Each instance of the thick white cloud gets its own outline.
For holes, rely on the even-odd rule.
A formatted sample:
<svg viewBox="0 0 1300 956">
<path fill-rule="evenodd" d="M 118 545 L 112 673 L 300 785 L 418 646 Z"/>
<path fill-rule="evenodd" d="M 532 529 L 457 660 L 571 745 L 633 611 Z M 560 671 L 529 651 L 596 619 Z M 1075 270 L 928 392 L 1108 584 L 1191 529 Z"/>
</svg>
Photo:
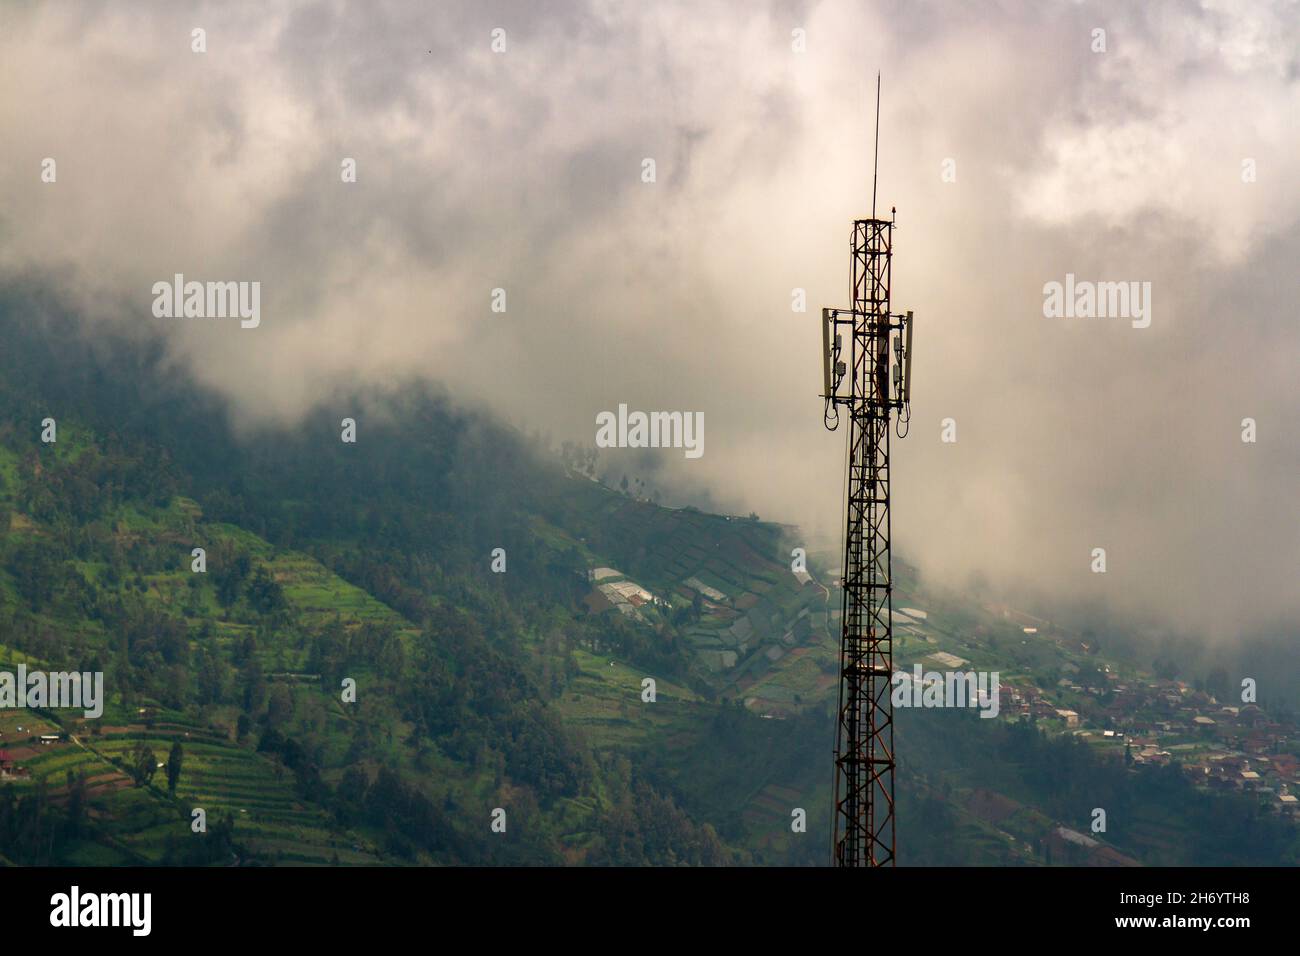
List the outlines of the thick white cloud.
<svg viewBox="0 0 1300 956">
<path fill-rule="evenodd" d="M 884 71 L 880 208 L 898 205 L 894 306 L 918 313 L 916 406 L 911 436 L 896 446 L 896 542 L 908 558 L 941 578 L 1032 583 L 1061 597 L 1100 596 L 1219 634 L 1296 610 L 1294 390 L 1300 154 L 1297 18 L 1293 4 L 768 4 L 534 4 L 496 4 L 117 5 L 40 4 L 0 10 L 0 271 L 11 277 L 37 272 L 56 284 L 88 317 L 161 337 L 197 380 L 228 393 L 245 421 L 290 420 L 340 383 L 426 375 L 518 422 L 591 443 L 597 411 L 618 407 L 705 411 L 707 452 L 698 462 L 664 451 L 654 481 L 831 538 L 839 532 L 842 438 L 820 428 L 818 308 L 847 304 L 849 221 L 869 211 L 871 102 L 875 70 Z M 192 278 L 262 281 L 262 327 L 153 320 L 150 285 L 179 271 Z M 1042 285 L 1065 277 L 1152 281 L 1154 323 L 1042 318 Z M 1108 548 L 1109 574 L 1088 573 L 1090 548 Z M 1259 419 L 1259 444 L 1240 443 L 1239 421 Z M 939 443 L 939 421 L 957 419 L 958 444 Z M 790 313 L 792 288 L 807 289 L 809 313 Z M 507 289 L 509 312 L 489 312 L 492 288 Z M 58 160 L 58 184 L 38 180 L 45 156 Z M 357 159 L 358 183 L 340 182 L 342 158 Z M 207 53 L 190 52 L 192 28 L 207 30 Z M 494 27 L 506 29 L 507 52 L 490 51 Z M 656 160 L 657 183 L 640 182 L 645 157 Z M 1091 51 L 1093 29 L 1106 29 L 1107 52 Z M 791 50 L 792 29 L 806 30 L 807 52 Z M 1259 181 L 1241 182 L 1245 158 L 1254 159 Z M 956 161 L 957 182 L 940 180 L 944 159 Z"/>
</svg>

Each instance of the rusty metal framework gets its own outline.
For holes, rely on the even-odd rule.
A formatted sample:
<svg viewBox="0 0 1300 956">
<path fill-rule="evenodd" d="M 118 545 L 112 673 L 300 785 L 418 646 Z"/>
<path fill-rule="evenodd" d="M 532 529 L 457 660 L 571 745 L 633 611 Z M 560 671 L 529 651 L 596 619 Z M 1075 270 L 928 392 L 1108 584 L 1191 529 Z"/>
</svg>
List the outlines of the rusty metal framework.
<svg viewBox="0 0 1300 956">
<path fill-rule="evenodd" d="M 898 411 L 900 426 L 910 418 L 910 350 L 911 314 L 895 316 L 890 313 L 893 221 L 874 218 L 854 221 L 851 242 L 852 309 L 823 309 L 827 426 L 837 427 L 840 407 L 849 417 L 846 533 L 842 569 L 842 619 L 832 862 L 837 866 L 883 866 L 895 864 L 894 732 L 890 692 L 893 669 L 890 495 L 890 434 L 892 413 Z M 842 360 L 844 332 L 850 336 L 848 361 Z M 845 378 L 849 380 L 848 394 L 839 394 Z M 897 362 L 891 366 L 891 340 Z"/>
</svg>

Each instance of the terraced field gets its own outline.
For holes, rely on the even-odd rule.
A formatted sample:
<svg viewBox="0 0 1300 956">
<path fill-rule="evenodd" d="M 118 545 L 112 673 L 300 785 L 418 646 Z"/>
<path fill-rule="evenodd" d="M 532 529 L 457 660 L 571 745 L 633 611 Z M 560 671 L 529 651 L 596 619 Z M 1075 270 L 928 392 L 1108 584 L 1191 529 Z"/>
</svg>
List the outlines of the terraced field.
<svg viewBox="0 0 1300 956">
<path fill-rule="evenodd" d="M 581 672 L 568 686 L 559 704 L 566 724 L 582 732 L 597 749 L 605 750 L 634 751 L 682 730 L 695 731 L 707 711 L 696 694 L 677 684 L 656 677 L 656 701 L 652 703 L 642 702 L 642 679 L 650 675 L 624 664 L 578 650 L 575 654 Z"/>
<path fill-rule="evenodd" d="M 191 810 L 204 808 L 209 826 L 228 815 L 247 854 L 266 862 L 375 864 L 381 859 L 369 838 L 341 831 L 320 807 L 303 803 L 296 795 L 294 775 L 273 758 L 253 751 L 256 735 L 241 743 L 234 740 L 234 711 L 225 724 L 210 724 L 144 700 L 125 710 L 120 700 L 111 701 L 101 720 L 83 720 L 77 712 L 0 711 L 0 745 L 16 766 L 4 781 L 18 797 L 43 791 L 52 805 L 66 805 L 72 781 L 83 774 L 87 818 L 96 823 L 97 840 L 77 844 L 70 859 L 84 865 L 159 863 L 182 841 L 199 838 L 191 831 Z M 197 541 L 210 551 L 221 544 L 240 547 L 266 564 L 303 628 L 337 622 L 350 629 L 369 625 L 390 628 L 407 641 L 419 630 L 371 595 L 333 575 L 317 561 L 297 552 L 278 551 L 265 541 L 235 526 L 202 523 L 197 504 L 181 497 L 162 509 L 122 506 L 108 523 L 123 548 L 144 540 L 153 548 L 175 548 L 178 571 L 143 575 L 145 599 L 169 612 L 207 619 L 214 647 L 228 651 L 259 631 L 254 623 L 231 619 L 216 602 L 211 587 L 192 588 L 190 548 Z M 165 768 L 159 767 L 150 785 L 138 787 L 128 771 L 138 742 L 147 742 L 161 765 L 174 741 L 181 741 L 185 759 L 176 795 L 167 794 Z M 257 655 L 264 669 L 293 684 L 293 672 L 305 666 L 307 651 L 303 644 L 282 639 L 261 644 Z M 13 670 L 19 662 L 41 668 L 43 662 L 0 646 L 0 669 Z M 88 581 L 101 581 L 108 565 L 87 560 L 76 565 Z M 38 744 L 40 734 L 65 733 L 64 742 Z M 75 448 L 60 444 L 60 454 L 75 454 Z M 37 525 L 28 526 L 30 536 L 44 534 Z M 317 681 L 308 679 L 305 690 L 310 696 Z M 7 576 L 0 573 L 0 584 L 11 588 Z M 67 628 L 64 622 L 51 620 L 51 627 Z"/>
</svg>

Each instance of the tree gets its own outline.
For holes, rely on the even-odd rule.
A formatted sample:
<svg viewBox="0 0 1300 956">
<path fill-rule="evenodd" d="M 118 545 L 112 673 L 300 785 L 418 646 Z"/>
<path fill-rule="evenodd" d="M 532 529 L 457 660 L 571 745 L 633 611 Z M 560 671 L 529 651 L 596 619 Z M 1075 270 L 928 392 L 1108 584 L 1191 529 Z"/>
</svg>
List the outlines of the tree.
<svg viewBox="0 0 1300 956">
<path fill-rule="evenodd" d="M 294 711 L 294 702 L 293 695 L 284 684 L 275 684 L 270 694 L 266 718 L 267 725 L 273 729 L 277 729 L 285 724 L 292 718 Z"/>
<path fill-rule="evenodd" d="M 224 607 L 228 607 L 238 600 L 244 581 L 251 571 L 251 561 L 247 554 L 239 554 L 229 561 L 223 560 L 229 553 L 225 548 L 218 552 L 219 561 L 214 576 L 216 582 L 218 602 Z"/>
<path fill-rule="evenodd" d="M 166 766 L 168 789 L 169 793 L 175 794 L 182 769 L 183 759 L 183 749 L 179 740 L 174 742 L 171 748 Z"/>
<path fill-rule="evenodd" d="M 157 769 L 157 758 L 145 739 L 140 739 L 132 752 L 129 771 L 137 786 L 141 787 L 147 785 L 152 779 Z"/>
<path fill-rule="evenodd" d="M 287 607 L 281 586 L 273 578 L 264 567 L 259 567 L 247 587 L 247 592 L 250 605 L 261 613 L 269 614 Z"/>
<path fill-rule="evenodd" d="M 208 647 L 204 647 L 201 652 L 197 678 L 198 690 L 197 700 L 201 704 L 219 704 L 225 700 L 228 681 L 228 669 L 223 660 Z"/>
</svg>

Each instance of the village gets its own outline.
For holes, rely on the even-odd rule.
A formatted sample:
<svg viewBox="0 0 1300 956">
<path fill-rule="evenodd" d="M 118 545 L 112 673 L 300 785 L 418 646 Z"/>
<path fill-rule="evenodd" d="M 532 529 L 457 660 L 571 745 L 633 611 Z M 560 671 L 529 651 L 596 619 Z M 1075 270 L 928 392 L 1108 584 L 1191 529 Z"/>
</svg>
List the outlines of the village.
<svg viewBox="0 0 1300 956">
<path fill-rule="evenodd" d="M 1130 766 L 1178 764 L 1193 784 L 1201 789 L 1245 792 L 1257 795 L 1262 806 L 1292 818 L 1297 818 L 1300 760 L 1293 752 L 1297 732 L 1293 722 L 1272 718 L 1258 703 L 1224 704 L 1204 690 L 1198 690 L 1181 680 L 1161 678 L 1124 678 L 1103 664 L 1106 687 L 1085 686 L 1070 677 L 1062 677 L 1050 692 L 1026 680 L 1002 683 L 1003 713 L 1010 719 L 1029 718 L 1114 748 Z"/>
<path fill-rule="evenodd" d="M 1071 734 L 1084 740 L 1100 753 L 1132 767 L 1176 764 L 1195 787 L 1207 791 L 1230 791 L 1254 795 L 1263 810 L 1300 821 L 1300 758 L 1296 757 L 1297 729 L 1291 719 L 1272 715 L 1256 702 L 1225 702 L 1181 679 L 1120 671 L 1119 667 L 1101 659 L 1089 643 L 1047 622 L 1000 606 L 983 606 L 986 615 L 965 628 L 900 602 L 893 610 L 897 654 L 894 665 L 903 671 L 920 664 L 954 672 L 971 666 L 971 657 L 981 666 L 1001 670 L 998 707 L 987 714 L 1012 721 L 1029 720 L 1051 734 Z M 696 652 L 718 672 L 732 671 L 749 710 L 779 720 L 829 683 L 820 668 L 804 672 L 819 676 L 815 683 L 794 684 L 794 674 L 780 665 L 786 654 L 803 655 L 813 652 L 818 633 L 835 633 L 840 625 L 838 568 L 825 574 L 832 587 L 825 589 L 805 571 L 794 572 L 795 591 L 825 596 L 804 604 L 789 623 L 758 633 L 772 610 L 732 617 L 746 603 L 718 589 L 726 583 L 710 576 L 713 585 L 696 576 L 687 577 L 673 592 L 681 601 L 697 595 L 706 610 L 730 624 L 719 633 L 723 646 L 700 645 Z M 587 608 L 594 613 L 615 610 L 634 621 L 646 622 L 645 609 L 668 606 L 672 597 L 662 597 L 611 567 L 590 568 Z M 1051 663 L 1026 667 L 1003 659 L 1008 646 L 998 633 L 1016 634 L 1022 644 L 1051 648 Z"/>
</svg>

